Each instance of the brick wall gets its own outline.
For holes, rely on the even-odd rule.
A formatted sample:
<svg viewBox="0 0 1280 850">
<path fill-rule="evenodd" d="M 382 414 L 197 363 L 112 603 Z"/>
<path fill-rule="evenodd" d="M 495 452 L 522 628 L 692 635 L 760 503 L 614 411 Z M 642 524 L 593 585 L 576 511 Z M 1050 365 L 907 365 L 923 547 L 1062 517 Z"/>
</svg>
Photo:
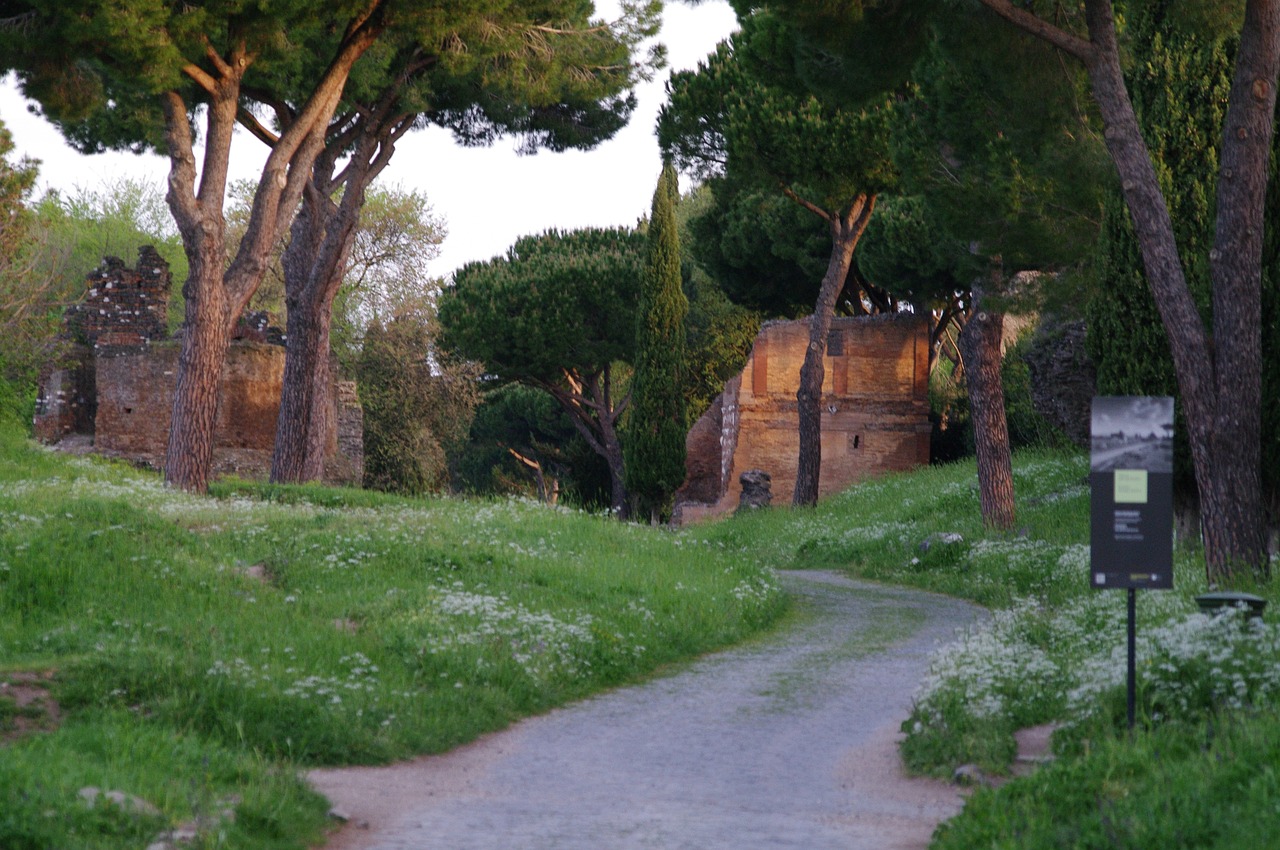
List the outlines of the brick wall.
<svg viewBox="0 0 1280 850">
<path fill-rule="evenodd" d="M 930 428 L 928 418 L 928 331 L 926 318 L 907 314 L 834 319 L 824 367 L 820 496 L 826 496 L 884 472 L 909 469 L 928 462 Z M 799 444 L 796 391 L 809 333 L 808 320 L 767 323 L 760 331 L 747 364 L 704 418 L 717 422 L 720 434 L 716 462 L 706 456 L 710 446 L 706 431 L 715 426 L 699 422 L 700 440 L 688 443 L 690 477 L 677 495 L 677 519 L 682 523 L 735 510 L 740 493 L 739 474 L 752 468 L 770 473 L 774 503 L 789 503 L 794 487 Z M 707 499 L 708 492 L 718 493 L 718 498 Z"/>
<path fill-rule="evenodd" d="M 142 247 L 134 270 L 112 256 L 87 277 L 85 299 L 65 312 L 66 335 L 78 344 L 69 368 L 49 369 L 42 381 L 34 425 L 37 438 L 53 444 L 73 434 L 93 437 L 93 451 L 160 468 L 164 463 L 181 342 L 168 340 L 166 321 L 171 282 L 167 263 L 149 246 Z M 249 314 L 239 323 L 227 357 L 215 424 L 213 473 L 256 478 L 269 475 L 285 360 L 282 336 L 266 314 Z M 327 440 L 326 480 L 338 483 L 360 484 L 363 470 L 362 417 L 354 384 L 338 382 L 332 394 L 336 407 L 328 423 L 335 428 Z"/>
</svg>

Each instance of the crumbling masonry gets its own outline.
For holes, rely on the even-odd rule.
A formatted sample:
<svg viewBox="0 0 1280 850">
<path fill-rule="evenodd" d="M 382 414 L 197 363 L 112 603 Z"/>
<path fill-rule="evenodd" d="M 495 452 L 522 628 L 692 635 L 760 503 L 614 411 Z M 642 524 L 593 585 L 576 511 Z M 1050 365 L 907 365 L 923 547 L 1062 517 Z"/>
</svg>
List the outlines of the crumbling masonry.
<svg viewBox="0 0 1280 850">
<path fill-rule="evenodd" d="M 826 496 L 881 473 L 909 469 L 929 462 L 930 435 L 928 392 L 928 327 L 926 317 L 908 314 L 833 319 L 826 352 L 822 396 L 820 496 Z M 796 391 L 810 333 L 807 320 L 767 322 L 761 329 L 743 372 L 732 379 L 687 437 L 687 479 L 676 495 L 674 522 L 687 523 L 732 512 L 739 504 L 742 473 L 754 469 L 770 475 L 774 503 L 789 503 L 795 484 L 799 445 Z"/>
<path fill-rule="evenodd" d="M 87 292 L 83 302 L 66 310 L 63 333 L 70 343 L 68 357 L 42 377 L 34 424 L 36 437 L 43 442 L 67 446 L 92 444 L 92 451 L 156 468 L 162 466 L 169 427 L 181 340 L 168 338 L 166 321 L 171 285 L 168 264 L 151 246 L 142 247 L 134 270 L 112 256 L 86 278 Z M 215 475 L 233 474 L 250 478 L 265 477 L 269 471 L 283 376 L 284 357 L 283 336 L 268 324 L 266 314 L 252 314 L 241 320 L 225 364 L 215 429 L 213 466 Z M 360 484 L 363 469 L 362 415 L 353 382 L 336 381 L 329 396 L 334 399 L 333 431 L 328 437 L 326 481 Z"/>
</svg>

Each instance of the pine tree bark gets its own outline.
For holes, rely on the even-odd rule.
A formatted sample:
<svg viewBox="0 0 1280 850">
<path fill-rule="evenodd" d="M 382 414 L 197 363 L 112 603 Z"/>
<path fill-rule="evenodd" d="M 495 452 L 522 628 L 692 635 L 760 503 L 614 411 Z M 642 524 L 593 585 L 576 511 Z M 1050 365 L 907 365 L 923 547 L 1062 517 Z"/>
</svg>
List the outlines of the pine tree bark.
<svg viewBox="0 0 1280 850">
<path fill-rule="evenodd" d="M 1247 0 L 1220 153 L 1215 246 L 1209 256 L 1214 310 L 1212 333 L 1204 327 L 1184 276 L 1170 217 L 1124 81 L 1111 0 L 1085 0 L 1088 40 L 1065 32 L 1007 0 L 981 0 L 986 6 L 1016 25 L 1072 54 L 1084 64 L 1105 125 L 1104 140 L 1118 173 L 1142 253 L 1147 278 L 1167 332 L 1184 409 L 1201 506 L 1201 523 L 1209 582 L 1217 583 L 1244 566 L 1264 576 L 1269 573 L 1261 484 L 1261 264 L 1265 201 L 1280 61 L 1280 0 Z"/>
<path fill-rule="evenodd" d="M 970 408 L 970 418 L 975 444 L 981 513 L 985 524 L 994 528 L 1009 529 L 1015 524 L 1015 506 L 1011 462 L 1011 453 L 1001 372 L 1001 348 L 1003 332 L 1003 315 L 983 308 L 980 294 L 975 290 L 972 312 L 960 334 L 959 343 L 962 354 Z"/>
<path fill-rule="evenodd" d="M 333 377 L 330 360 L 330 337 L 333 301 L 342 281 L 359 214 L 355 200 L 332 211 L 333 203 L 313 185 L 308 189 L 303 208 L 292 229 L 292 237 L 284 258 L 287 312 L 285 372 L 272 461 L 271 480 L 278 483 L 320 480 L 323 476 L 328 437 L 334 426 L 331 389 Z M 349 186 L 348 192 L 363 194 L 362 185 Z"/>
<path fill-rule="evenodd" d="M 185 70 L 207 96 L 204 161 L 197 192 L 195 159 L 187 104 L 175 90 L 161 97 L 166 119 L 166 139 L 171 166 L 167 198 L 189 259 L 190 273 L 183 290 L 186 301 L 186 322 L 165 461 L 165 482 L 191 492 L 206 492 L 212 465 L 213 441 L 221 377 L 234 324 L 261 282 L 270 252 L 294 214 L 313 165 L 324 146 L 324 132 L 335 111 L 353 64 L 376 41 L 384 26 L 381 0 L 373 0 L 366 12 L 349 26 L 338 52 L 296 116 L 272 147 L 256 191 L 246 232 L 234 259 L 224 272 L 225 228 L 222 206 L 225 199 L 232 134 L 239 111 L 242 79 L 252 60 L 241 44 L 226 58 L 209 49 L 206 57 L 215 68 L 215 76 L 193 65 Z"/>
<path fill-rule="evenodd" d="M 413 63 L 348 132 L 330 140 L 317 160 L 283 257 L 287 308 L 286 359 L 270 479 L 278 483 L 297 483 L 322 479 L 328 438 L 334 426 L 330 348 L 333 303 L 344 278 L 369 184 L 387 167 L 400 137 L 411 127 L 411 116 L 393 112 L 402 84 L 422 67 Z M 341 201 L 335 205 L 331 198 L 340 186 L 345 186 Z M 347 157 L 347 166 L 336 177 L 338 158 Z"/>
<path fill-rule="evenodd" d="M 828 267 L 823 279 L 814 312 L 810 319 L 809 341 L 800 373 L 797 394 L 797 408 L 799 447 L 796 479 L 792 502 L 794 506 L 816 506 L 819 493 L 821 461 L 821 400 L 825 369 L 824 358 L 836 301 L 844 286 L 852 261 L 853 253 L 874 209 L 875 196 L 858 196 L 846 212 L 838 216 L 826 214 L 832 236 L 832 248 Z"/>
</svg>

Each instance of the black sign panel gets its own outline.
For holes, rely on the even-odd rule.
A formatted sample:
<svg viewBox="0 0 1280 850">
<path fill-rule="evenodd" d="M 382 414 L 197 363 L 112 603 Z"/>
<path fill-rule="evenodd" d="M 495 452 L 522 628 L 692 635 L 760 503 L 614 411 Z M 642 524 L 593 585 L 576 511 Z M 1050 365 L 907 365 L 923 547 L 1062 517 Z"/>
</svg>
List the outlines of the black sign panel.
<svg viewBox="0 0 1280 850">
<path fill-rule="evenodd" d="M 1095 397 L 1092 410 L 1091 501 L 1091 586 L 1098 588 L 1172 588 L 1172 521 L 1173 399 L 1168 397 Z"/>
</svg>

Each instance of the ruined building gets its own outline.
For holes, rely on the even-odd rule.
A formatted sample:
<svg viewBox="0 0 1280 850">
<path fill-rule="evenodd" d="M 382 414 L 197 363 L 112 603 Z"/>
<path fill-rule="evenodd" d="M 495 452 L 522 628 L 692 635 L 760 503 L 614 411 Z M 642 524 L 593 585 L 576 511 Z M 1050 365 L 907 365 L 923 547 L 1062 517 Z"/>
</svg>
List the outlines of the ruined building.
<svg viewBox="0 0 1280 850">
<path fill-rule="evenodd" d="M 71 344 L 69 356 L 56 368 L 49 368 L 41 383 L 34 425 L 37 439 L 49 444 L 92 445 L 92 451 L 160 469 L 164 461 L 181 341 L 169 338 L 166 321 L 171 284 L 168 264 L 151 246 L 140 248 L 135 269 L 130 269 L 118 258 L 110 257 L 86 279 L 87 293 L 83 302 L 66 310 L 63 333 Z M 225 364 L 214 436 L 214 473 L 256 478 L 269 474 L 286 355 L 278 329 L 268 327 L 265 314 L 252 314 L 241 320 Z M 330 396 L 336 401 L 326 463 L 326 481 L 359 484 L 363 473 L 362 415 L 353 383 L 336 381 Z"/>
<path fill-rule="evenodd" d="M 909 469 L 929 462 L 928 319 L 910 313 L 834 319 L 827 345 L 823 383 L 820 494 L 826 496 L 879 473 Z M 796 392 L 809 334 L 808 319 L 765 323 L 758 335 L 746 365 L 691 430 L 687 440 L 687 479 L 676 495 L 675 522 L 686 523 L 729 513 L 737 507 L 741 493 L 740 475 L 758 469 L 770 475 L 774 503 L 789 504 L 794 487 L 799 446 Z"/>
</svg>

